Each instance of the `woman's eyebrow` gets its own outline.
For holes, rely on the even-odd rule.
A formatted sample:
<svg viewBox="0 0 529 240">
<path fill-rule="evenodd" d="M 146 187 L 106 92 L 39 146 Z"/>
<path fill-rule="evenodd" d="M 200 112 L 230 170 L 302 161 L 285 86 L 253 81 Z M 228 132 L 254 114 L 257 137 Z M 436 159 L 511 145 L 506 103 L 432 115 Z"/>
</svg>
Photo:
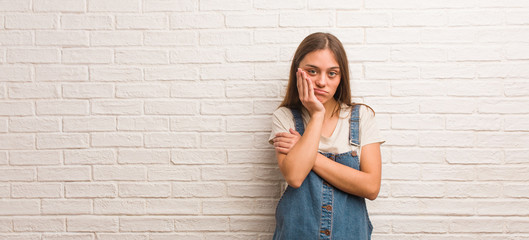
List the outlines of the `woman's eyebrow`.
<svg viewBox="0 0 529 240">
<path fill-rule="evenodd" d="M 314 65 L 308 64 L 304 65 L 307 67 L 318 68 L 318 69 L 320 68 Z M 333 69 L 338 68 L 339 70 L 339 66 L 332 66 L 334 67 L 330 67 L 329 69 Z"/>
</svg>

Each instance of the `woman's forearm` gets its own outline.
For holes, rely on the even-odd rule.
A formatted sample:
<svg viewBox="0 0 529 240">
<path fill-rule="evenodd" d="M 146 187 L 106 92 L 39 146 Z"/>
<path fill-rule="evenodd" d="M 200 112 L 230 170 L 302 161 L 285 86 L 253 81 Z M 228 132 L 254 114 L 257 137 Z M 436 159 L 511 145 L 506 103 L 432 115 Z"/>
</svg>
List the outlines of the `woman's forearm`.
<svg viewBox="0 0 529 240">
<path fill-rule="evenodd" d="M 296 188 L 300 186 L 313 167 L 317 157 L 319 144 L 324 116 L 323 114 L 314 114 L 307 125 L 303 135 L 282 160 L 279 164 L 282 173 L 289 185 Z"/>
</svg>

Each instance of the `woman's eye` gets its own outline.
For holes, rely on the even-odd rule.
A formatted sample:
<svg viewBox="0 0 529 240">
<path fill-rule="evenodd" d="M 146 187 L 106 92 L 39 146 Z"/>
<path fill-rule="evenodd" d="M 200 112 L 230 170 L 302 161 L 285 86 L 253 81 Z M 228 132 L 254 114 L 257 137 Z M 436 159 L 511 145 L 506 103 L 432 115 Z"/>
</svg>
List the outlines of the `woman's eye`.
<svg viewBox="0 0 529 240">
<path fill-rule="evenodd" d="M 336 72 L 331 72 L 328 74 L 332 77 L 336 76 L 339 74 Z"/>
<path fill-rule="evenodd" d="M 310 74 L 316 74 L 316 71 L 314 70 L 308 70 L 307 72 Z"/>
</svg>

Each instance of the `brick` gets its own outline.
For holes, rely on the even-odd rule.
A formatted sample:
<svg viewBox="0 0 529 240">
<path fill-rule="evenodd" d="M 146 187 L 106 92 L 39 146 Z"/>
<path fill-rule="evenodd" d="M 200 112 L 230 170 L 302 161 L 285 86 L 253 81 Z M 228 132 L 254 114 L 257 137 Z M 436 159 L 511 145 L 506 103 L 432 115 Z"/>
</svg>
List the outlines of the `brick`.
<svg viewBox="0 0 529 240">
<path fill-rule="evenodd" d="M 34 149 L 35 145 L 35 139 L 33 134 L 3 134 L 1 135 L 0 136 L 0 149 L 11 150 L 17 150 Z"/>
<path fill-rule="evenodd" d="M 477 11 L 474 10 L 470 11 L 448 11 L 448 26 L 480 26 L 499 25 L 503 25 L 504 21 L 504 16 L 498 15 L 496 11 L 490 10 L 481 10 Z"/>
<path fill-rule="evenodd" d="M 135 149 L 121 149 L 118 153 L 118 163 L 123 164 L 166 164 L 170 162 L 170 152 L 165 150 L 157 150 Z"/>
<path fill-rule="evenodd" d="M 91 170 L 89 166 L 75 166 L 69 167 L 64 166 L 62 167 L 37 167 L 38 175 L 38 180 L 41 181 L 87 181 L 91 179 Z"/>
<path fill-rule="evenodd" d="M 73 148 L 88 148 L 88 134 L 76 133 L 71 133 L 67 134 L 63 133 L 42 133 L 37 135 L 36 141 L 37 149 L 57 149 L 66 148 L 64 149 Z"/>
<path fill-rule="evenodd" d="M 1 152 L 0 150 L 0 165 L 7 165 L 8 163 L 8 156 L 7 158 L 8 154 L 7 151 L 6 151 Z"/>
<path fill-rule="evenodd" d="M 421 170 L 422 180 L 450 181 L 473 181 L 476 177 L 476 172 L 480 172 L 475 170 L 474 166 L 448 165 L 423 165 L 422 172 Z"/>
<path fill-rule="evenodd" d="M 63 98 L 85 98 L 89 99 L 96 98 L 110 98 L 114 96 L 114 86 L 111 84 L 62 84 L 62 94 Z"/>
<path fill-rule="evenodd" d="M 66 222 L 64 218 L 60 217 L 45 217 L 40 216 L 36 217 L 18 217 L 13 219 L 14 230 L 18 232 L 61 232 L 65 231 L 66 227 Z"/>
<path fill-rule="evenodd" d="M 522 107 L 528 104 L 522 100 L 515 101 L 513 100 L 483 100 L 483 101 L 479 103 L 478 112 L 483 113 L 489 113 L 493 114 L 504 113 L 512 113 L 516 114 L 521 113 L 527 113 L 529 112 L 526 108 Z"/>
<path fill-rule="evenodd" d="M 437 218 L 427 217 L 429 218 L 411 219 L 400 219 L 397 221 L 393 221 L 393 229 L 392 227 L 394 233 L 444 233 L 448 232 L 449 228 L 450 219 L 446 218 Z"/>
<path fill-rule="evenodd" d="M 443 183 L 419 183 L 399 182 L 391 183 L 391 197 L 411 197 L 415 198 L 428 197 L 443 197 L 445 194 L 445 189 Z"/>
<path fill-rule="evenodd" d="M 150 148 L 185 148 L 196 147 L 198 144 L 198 135 L 191 133 L 192 134 L 186 133 L 146 133 L 145 136 L 145 147 Z"/>
<path fill-rule="evenodd" d="M 249 101 L 203 101 L 201 104 L 201 114 L 214 114 L 231 115 L 244 114 L 248 114 L 252 113 L 252 103 Z"/>
<path fill-rule="evenodd" d="M 506 149 L 504 150 L 505 154 L 505 163 L 526 163 L 529 161 L 528 157 L 527 159 L 526 157 L 529 151 L 522 149 Z"/>
<path fill-rule="evenodd" d="M 438 147 L 442 146 L 447 147 L 469 147 L 473 146 L 475 142 L 475 138 L 473 134 L 469 132 L 421 132 L 419 135 L 419 145 L 421 146 L 434 147 Z"/>
<path fill-rule="evenodd" d="M 118 117 L 118 123 L 117 128 L 118 130 L 133 131 L 162 131 L 169 130 L 169 119 L 165 117 L 128 117 L 122 116 L 124 117 Z"/>
<path fill-rule="evenodd" d="M 14 198 L 59 198 L 63 197 L 62 195 L 63 189 L 61 183 L 19 183 L 15 184 L 12 184 L 12 192 L 11 197 Z"/>
<path fill-rule="evenodd" d="M 120 15 L 116 16 L 116 29 L 146 29 L 150 30 L 157 29 L 167 29 L 169 25 L 168 18 L 163 14 L 144 14 L 140 15 Z"/>
<path fill-rule="evenodd" d="M 376 80 L 387 79 L 400 79 L 398 80 L 405 79 L 403 80 L 412 79 L 419 79 L 420 77 L 419 68 L 415 66 L 404 65 L 386 64 L 365 64 L 365 79 L 372 79 Z"/>
<path fill-rule="evenodd" d="M 171 155 L 171 162 L 177 165 L 186 164 L 225 164 L 227 159 L 225 151 L 219 150 L 174 150 Z"/>
<path fill-rule="evenodd" d="M 101 164 L 112 164 L 116 163 L 116 155 L 113 150 L 107 149 L 91 149 L 87 150 L 68 150 L 64 151 L 64 163 L 67 164 L 84 165 L 84 164 L 88 165 Z"/>
<path fill-rule="evenodd" d="M 22 99 L 43 98 L 58 98 L 60 94 L 59 87 L 58 85 L 46 84 L 18 84 L 14 85 L 10 85 L 7 90 L 9 97 L 13 99 Z"/>
<path fill-rule="evenodd" d="M 87 214 L 91 214 L 92 209 L 92 205 L 91 200 L 87 199 L 60 199 L 54 200 L 43 199 L 41 202 L 41 214 L 51 214 L 72 215 Z"/>
<path fill-rule="evenodd" d="M 417 113 L 419 109 L 419 105 L 417 101 L 406 99 L 398 99 L 392 98 L 394 99 L 389 100 L 385 98 L 372 98 L 368 101 L 370 106 L 374 109 L 376 109 L 377 113 L 396 113 L 400 114 L 407 113 Z"/>
<path fill-rule="evenodd" d="M 202 180 L 206 180 L 210 181 L 214 180 L 219 181 L 248 181 L 253 179 L 253 170 L 251 167 L 235 166 L 217 166 L 213 167 L 203 166 L 202 169 Z"/>
<path fill-rule="evenodd" d="M 505 225 L 506 227 L 506 232 L 513 233 L 526 233 L 529 225 L 529 222 L 525 219 L 511 219 L 513 220 L 508 220 Z"/>
<path fill-rule="evenodd" d="M 392 15 L 392 25 L 402 27 L 425 27 L 423 26 L 432 27 L 439 27 L 446 26 L 448 22 L 448 17 L 446 13 L 436 10 L 428 11 L 418 11 L 394 12 Z"/>
<path fill-rule="evenodd" d="M 39 200 L 28 200 L 24 199 L 16 200 L 7 199 L 3 199 L 1 200 L 0 201 L 0 214 L 3 215 L 25 215 L 38 214 L 40 213 L 39 206 Z"/>
<path fill-rule="evenodd" d="M 233 47 L 227 49 L 226 59 L 231 62 L 250 62 L 271 61 L 276 61 L 278 57 L 277 48 L 273 47 L 252 46 L 244 47 L 239 46 L 235 48 Z"/>
<path fill-rule="evenodd" d="M 57 26 L 59 17 L 55 14 L 19 14 L 17 15 L 9 15 L 5 16 L 5 28 L 8 29 L 55 29 Z"/>
<path fill-rule="evenodd" d="M 90 81 L 109 81 L 113 82 L 118 81 L 128 81 L 126 82 L 134 81 L 138 81 L 142 80 L 142 72 L 140 68 L 132 67 L 90 67 Z"/>
<path fill-rule="evenodd" d="M 208 48 L 204 47 L 197 49 L 184 49 L 184 48 L 173 51 L 170 52 L 170 58 L 172 64 L 191 63 L 219 63 L 224 62 L 225 58 L 225 52 L 223 49 L 213 48 Z"/>
<path fill-rule="evenodd" d="M 14 31 L 3 30 L 0 34 L 0 43 L 4 46 L 19 45 L 21 46 L 26 45 L 31 45 L 33 41 L 32 33 L 29 31 L 22 31 L 12 30 Z"/>
<path fill-rule="evenodd" d="M 145 167 L 139 166 L 98 166 L 94 168 L 94 180 L 105 181 L 140 181 L 146 179 L 146 171 Z"/>
<path fill-rule="evenodd" d="M 125 231 L 125 232 L 129 231 L 136 232 L 167 232 L 174 231 L 174 223 L 171 218 L 161 217 L 120 217 L 120 231 Z"/>
<path fill-rule="evenodd" d="M 505 16 L 506 17 L 505 20 L 507 25 L 522 25 L 529 24 L 529 19 L 526 17 L 528 13 L 526 10 L 515 10 L 511 11 L 507 10 Z"/>
<path fill-rule="evenodd" d="M 7 49 L 7 62 L 12 63 L 60 63 L 60 53 L 58 49 L 50 48 L 25 48 L 23 49 Z"/>
<path fill-rule="evenodd" d="M 203 66 L 201 66 L 200 71 L 200 78 L 203 80 L 248 80 L 253 78 L 254 74 L 254 67 L 249 64 L 241 64 L 237 63 L 235 64 L 210 64 Z M 271 69 L 267 69 L 268 72 Z"/>
<path fill-rule="evenodd" d="M 242 184 L 234 183 L 233 184 L 229 183 L 228 186 L 228 195 L 231 197 L 247 197 L 254 198 L 261 197 L 265 198 L 267 197 L 276 198 L 280 196 L 280 189 L 281 189 L 279 184 L 250 184 L 246 183 Z"/>
<path fill-rule="evenodd" d="M 88 11 L 91 12 L 140 12 L 141 2 L 140 0 L 119 0 L 115 1 L 95 0 L 88 0 Z"/>
<path fill-rule="evenodd" d="M 498 181 L 526 181 L 529 177 L 527 170 L 529 170 L 527 167 L 519 167 L 510 165 L 512 166 L 486 166 L 478 167 L 476 171 L 478 180 L 484 180 L 489 181 L 487 180 Z"/>
<path fill-rule="evenodd" d="M 271 43 L 275 44 L 280 43 L 295 43 L 297 44 L 303 40 L 307 36 L 307 32 L 303 30 L 297 29 L 275 29 L 271 30 L 267 29 L 256 29 L 254 34 L 254 38 L 256 43 Z M 289 58 L 293 56 L 293 51 L 291 55 Z"/>
<path fill-rule="evenodd" d="M 446 50 L 441 48 L 437 48 L 415 47 L 395 47 L 391 49 L 391 59 L 394 61 L 403 61 L 405 62 L 414 61 L 412 62 L 419 61 L 435 62 L 440 61 L 446 61 L 447 57 L 446 56 Z"/>
<path fill-rule="evenodd" d="M 458 219 L 452 219 L 450 222 L 450 232 L 469 233 L 503 233 L 503 225 L 502 221 L 498 219 L 478 217 L 472 217 L 474 218 Z"/>
<path fill-rule="evenodd" d="M 253 116 L 251 117 L 228 117 L 226 121 L 227 129 L 228 132 L 235 132 L 258 131 L 269 131 L 271 130 L 270 122 L 271 124 L 272 120 L 270 116 L 260 117 L 262 116 Z"/>
<path fill-rule="evenodd" d="M 237 200 L 230 199 L 226 200 L 204 200 L 203 205 L 203 210 L 204 214 L 254 214 L 266 214 L 270 215 L 274 213 L 277 203 L 275 200 Z"/>
<path fill-rule="evenodd" d="M 451 90 L 447 92 L 449 96 L 461 96 L 466 97 L 473 96 L 477 97 L 478 96 L 501 96 L 508 90 L 504 90 L 503 83 L 499 81 L 495 81 L 491 80 L 487 81 L 459 80 L 450 80 L 446 82 L 446 88 Z"/>
<path fill-rule="evenodd" d="M 164 183 L 123 183 L 119 185 L 119 197 L 132 197 L 149 198 L 153 197 L 157 198 L 164 197 L 170 197 L 171 188 L 170 184 Z M 149 206 L 147 208 L 149 211 Z"/>
<path fill-rule="evenodd" d="M 126 84 L 124 85 L 116 85 L 116 97 L 119 98 L 161 98 L 170 96 L 170 91 L 169 86 L 160 84 Z"/>
<path fill-rule="evenodd" d="M 59 151 L 44 151 L 11 151 L 9 154 L 9 163 L 12 165 L 28 165 L 32 166 L 39 165 L 59 165 L 62 161 L 62 153 Z"/>
<path fill-rule="evenodd" d="M 228 217 L 216 216 L 179 216 L 174 218 L 176 231 L 227 231 L 229 227 Z"/>
<path fill-rule="evenodd" d="M 445 158 L 445 151 L 441 149 L 431 148 L 418 148 L 398 147 L 393 147 L 391 151 L 392 158 L 391 161 L 395 163 L 443 163 Z"/>
<path fill-rule="evenodd" d="M 199 37 L 198 33 L 192 31 L 188 31 L 184 30 L 185 31 L 172 31 L 168 32 L 162 31 L 149 31 L 144 33 L 144 44 L 148 46 L 195 46 L 199 41 Z"/>
<path fill-rule="evenodd" d="M 91 133 L 91 146 L 96 147 L 138 147 L 143 146 L 143 138 L 142 134 L 136 133 Z"/>
<path fill-rule="evenodd" d="M 115 115 L 140 115 L 143 111 L 143 104 L 141 101 L 131 100 L 96 100 L 92 102 L 92 107 L 91 112 L 92 114 Z"/>
<path fill-rule="evenodd" d="M 526 117 L 517 117 L 519 116 L 514 117 L 510 116 L 506 116 L 504 122 L 504 127 L 505 131 L 529 131 L 529 126 L 528 121 L 529 119 Z"/>
<path fill-rule="evenodd" d="M 440 43 L 444 44 L 451 43 L 473 43 L 477 32 L 473 29 L 465 28 L 435 28 L 433 29 L 424 29 L 420 31 L 421 37 L 421 42 L 426 43 Z"/>
<path fill-rule="evenodd" d="M 253 136 L 247 134 L 235 133 L 227 133 L 225 134 L 202 134 L 201 141 L 201 146 L 209 148 L 253 148 Z"/>
<path fill-rule="evenodd" d="M 505 58 L 508 59 L 515 59 L 513 60 L 522 59 L 529 59 L 528 55 L 529 51 L 529 45 L 527 44 L 520 44 L 512 43 L 514 44 L 509 44 L 505 46 Z"/>
<path fill-rule="evenodd" d="M 275 181 L 282 181 L 284 180 L 282 175 L 279 169 L 279 167 L 275 166 L 273 167 L 261 167 L 256 171 L 254 172 L 255 178 L 256 180 Z M 281 188 L 283 189 L 286 187 L 285 185 Z"/>
<path fill-rule="evenodd" d="M 35 117 L 13 118 L 13 117 L 9 119 L 9 131 L 12 132 L 60 132 L 60 119 L 56 118 L 33 118 Z"/>
<path fill-rule="evenodd" d="M 199 7 L 200 11 L 207 11 L 224 10 L 235 11 L 248 10 L 252 8 L 252 4 L 250 1 L 244 0 L 239 0 L 227 2 L 220 0 L 205 0 L 200 2 Z"/>
<path fill-rule="evenodd" d="M 223 46 L 234 45 L 238 46 L 245 45 L 250 45 L 252 41 L 252 37 L 250 32 L 242 31 L 230 31 L 224 30 L 222 31 L 205 31 L 200 33 L 200 45 L 207 45 L 205 46 L 218 45 Z"/>
<path fill-rule="evenodd" d="M 117 197 L 117 188 L 115 184 L 109 183 L 65 183 L 65 197 L 68 198 L 113 198 Z"/>
<path fill-rule="evenodd" d="M 256 114 L 272 114 L 277 108 L 280 104 L 280 101 L 276 100 L 255 100 L 254 102 L 253 113 Z"/>
<path fill-rule="evenodd" d="M 141 199 L 135 200 L 137 199 L 129 199 L 125 200 L 121 199 L 94 199 L 94 214 L 124 214 L 128 215 L 135 214 L 146 214 L 145 205 L 145 200 Z"/>
<path fill-rule="evenodd" d="M 502 191 L 502 185 L 499 183 L 479 183 L 467 182 L 469 183 L 457 182 L 453 183 L 445 183 L 446 197 L 461 198 L 495 198 L 500 197 Z"/>
<path fill-rule="evenodd" d="M 217 117 L 199 116 L 201 117 L 189 116 L 182 117 L 175 117 L 171 118 L 170 127 L 172 131 L 187 131 L 210 132 L 219 132 L 226 128 L 224 128 L 223 120 L 221 118 Z"/>
<path fill-rule="evenodd" d="M 172 29 L 205 29 L 209 28 L 214 29 L 223 28 L 225 19 L 223 15 L 219 13 L 176 13 L 171 15 L 170 20 L 170 24 Z"/>
<path fill-rule="evenodd" d="M 37 81 L 62 81 L 60 82 L 69 81 L 77 81 L 75 82 L 84 81 L 88 81 L 88 68 L 81 66 L 37 66 L 35 69 L 35 77 Z"/>
<path fill-rule="evenodd" d="M 137 233 L 99 233 L 101 234 L 97 234 L 97 237 L 102 240 L 117 240 L 121 239 L 138 240 L 147 240 L 148 238 L 147 234 Z M 153 240 L 156 238 L 152 238 Z"/>
<path fill-rule="evenodd" d="M 63 131 L 68 132 L 88 132 L 107 131 L 111 131 L 116 130 L 116 121 L 114 117 L 90 117 L 86 118 L 63 118 Z"/>
<path fill-rule="evenodd" d="M 116 63 L 123 64 L 169 64 L 169 56 L 166 50 L 144 50 L 132 49 L 130 50 L 116 50 L 115 55 L 115 59 Z"/>
<path fill-rule="evenodd" d="M 19 66 L 0 66 L 0 72 L 3 72 L 0 76 L 0 81 L 5 82 L 26 82 L 31 81 L 31 69 L 28 65 L 28 67 Z"/>
<path fill-rule="evenodd" d="M 477 67 L 477 73 L 478 77 L 483 78 L 524 78 L 529 76 L 529 70 L 525 69 L 528 65 L 524 63 L 491 63 L 487 64 L 482 64 Z"/>
<path fill-rule="evenodd" d="M 312 12 L 310 15 L 305 13 L 297 12 L 281 12 L 279 18 L 279 26 L 282 27 L 329 27 L 333 25 L 334 19 L 333 15 L 329 12 Z"/>
<path fill-rule="evenodd" d="M 446 119 L 446 128 L 452 130 L 500 130 L 502 123 L 502 119 L 498 116 L 491 116 L 484 115 L 480 116 L 448 116 Z"/>
<path fill-rule="evenodd" d="M 382 173 L 382 179 L 387 180 L 419 180 L 420 178 L 421 172 L 420 165 L 414 164 L 400 164 L 396 165 L 386 165 L 384 166 L 384 170 Z"/>
<path fill-rule="evenodd" d="M 279 23 L 279 14 L 270 14 L 257 12 L 252 14 L 245 13 L 241 14 L 241 13 L 226 14 L 226 26 L 232 28 L 238 28 L 259 27 L 261 28 L 266 27 L 277 27 Z"/>
<path fill-rule="evenodd" d="M 230 227 L 230 231 L 256 232 L 273 232 L 275 228 L 275 220 L 271 217 L 266 217 L 258 216 L 260 217 L 246 216 L 230 216 L 230 222 L 229 220 Z"/>
<path fill-rule="evenodd" d="M 437 130 L 441 130 L 445 128 L 445 119 L 443 116 L 433 115 L 393 115 L 391 118 L 391 129 L 424 129 Z"/>
<path fill-rule="evenodd" d="M 14 11 L 20 12 L 30 11 L 31 1 L 29 0 L 20 0 L 18 1 L 0 1 L 0 12 L 16 12 Z"/>
<path fill-rule="evenodd" d="M 255 83 L 242 83 L 232 82 L 226 86 L 226 95 L 228 98 L 257 97 L 267 98 L 274 97 L 278 97 L 279 90 L 277 84 L 273 83 L 267 83 L 263 82 Z"/>
<path fill-rule="evenodd" d="M 200 179 L 200 169 L 196 167 L 188 167 L 169 165 L 164 166 L 150 167 L 148 170 L 148 181 L 166 181 L 168 180 L 173 181 L 195 181 Z"/>
<path fill-rule="evenodd" d="M 89 102 L 82 100 L 37 100 L 36 103 L 36 111 L 37 115 L 62 115 L 60 116 L 69 115 L 89 115 Z"/>
<path fill-rule="evenodd" d="M 90 42 L 91 46 L 138 46 L 142 44 L 142 36 L 141 32 L 135 31 L 94 31 L 90 33 Z"/>
<path fill-rule="evenodd" d="M 197 6 L 197 2 L 192 0 L 144 0 L 144 9 L 142 9 L 146 12 L 172 12 L 176 11 L 189 12 L 194 10 L 198 8 Z"/>
<path fill-rule="evenodd" d="M 354 47 L 350 47 L 346 49 L 347 53 L 348 57 L 349 55 L 349 62 L 360 62 L 367 61 L 371 62 L 382 61 L 386 61 L 389 59 L 389 55 L 390 49 L 386 47 L 366 47 L 360 48 Z M 393 50 L 392 53 L 393 55 Z"/>
<path fill-rule="evenodd" d="M 113 17 L 106 15 L 88 15 L 66 14 L 62 14 L 60 20 L 62 29 L 67 29 L 90 30 L 110 30 L 114 27 Z"/>
<path fill-rule="evenodd" d="M 3 167 L 5 168 L 1 168 L 2 172 L 2 175 L 0 175 L 0 180 L 3 181 L 22 181 L 26 182 L 31 181 L 35 181 L 36 177 L 36 172 L 34 168 L 27 168 L 15 167 L 7 168 Z"/>
<path fill-rule="evenodd" d="M 21 233 L 23 234 L 18 233 L 20 234 L 8 234 L 4 235 L 4 233 L 2 236 L 11 240 L 11 239 L 16 240 L 39 240 L 41 239 L 41 235 L 39 234 Z"/>
<path fill-rule="evenodd" d="M 228 150 L 228 162 L 231 164 L 236 163 L 234 164 L 241 163 L 247 163 L 270 164 L 276 164 L 275 154 L 275 150 Z"/>
<path fill-rule="evenodd" d="M 112 216 L 73 216 L 71 217 L 67 217 L 67 230 L 73 232 L 117 232 L 119 229 L 119 221 L 118 217 Z"/>
<path fill-rule="evenodd" d="M 159 215 L 177 215 L 198 214 L 201 212 L 201 203 L 197 201 L 192 200 L 170 199 L 150 199 L 146 201 L 146 209 L 148 214 Z"/>
<path fill-rule="evenodd" d="M 421 67 L 421 78 L 431 78 L 442 79 L 446 78 L 450 79 L 458 78 L 456 79 L 471 78 L 475 78 L 475 66 L 471 65 L 459 64 L 456 65 L 452 64 L 438 64 L 436 65 L 430 65 Z"/>
<path fill-rule="evenodd" d="M 149 101 L 145 101 L 145 114 L 152 115 L 190 115 L 194 114 L 198 112 L 198 104 L 194 101 L 179 101 L 173 100 L 169 101 L 165 100 L 151 100 Z"/>
<path fill-rule="evenodd" d="M 393 131 L 392 134 L 385 134 L 386 136 L 386 140 L 388 145 L 397 146 L 412 146 L 417 145 L 417 141 L 418 137 L 416 132 L 406 131 Z"/>
<path fill-rule="evenodd" d="M 498 61 L 504 58 L 503 53 L 504 52 L 503 48 L 490 46 L 488 47 L 474 47 L 456 48 L 452 48 L 448 50 L 448 60 L 451 61 Z"/>
<path fill-rule="evenodd" d="M 221 98 L 225 96 L 224 84 L 221 82 L 217 82 L 209 81 L 207 82 L 185 82 L 172 84 L 170 89 L 172 97 L 181 98 Z"/>
<path fill-rule="evenodd" d="M 474 215 L 474 211 L 475 203 L 472 201 L 468 201 L 456 199 L 428 199 L 414 199 L 413 200 L 407 199 L 400 200 L 394 199 L 378 199 L 375 201 L 368 202 L 371 215 L 415 215 L 426 215 L 447 216 L 467 216 Z"/>
<path fill-rule="evenodd" d="M 206 233 L 205 235 L 205 239 L 208 240 L 232 240 L 253 239 L 265 239 L 272 238 L 273 236 L 273 230 L 272 233 L 265 233 L 261 234 L 253 233 L 239 233 L 235 236 L 234 236 L 228 232 L 224 233 L 220 232 L 216 232 Z"/>
<path fill-rule="evenodd" d="M 85 9 L 85 5 L 86 5 L 84 0 L 76 0 L 72 1 L 64 2 L 60 0 L 37 0 L 33 2 L 33 9 L 37 12 L 83 12 L 87 9 Z"/>
<path fill-rule="evenodd" d="M 62 49 L 62 63 L 79 63 L 90 64 L 99 63 L 103 64 L 108 63 L 112 63 L 113 55 L 113 51 L 110 49 Z"/>
<path fill-rule="evenodd" d="M 91 240 L 93 236 L 91 233 L 84 233 L 86 234 L 78 233 L 58 233 L 56 234 L 43 234 L 43 239 L 48 240 L 68 240 L 72 239 L 81 240 Z"/>
<path fill-rule="evenodd" d="M 393 28 L 389 29 L 381 28 L 367 28 L 366 31 L 366 42 L 369 43 L 416 43 L 420 42 L 421 37 L 421 33 L 419 30 L 411 28 Z"/>
<path fill-rule="evenodd" d="M 194 80 L 199 79 L 199 72 L 197 67 L 189 66 L 174 65 L 169 67 L 146 67 L 144 71 L 145 71 L 145 80 L 150 81 L 156 81 L 177 80 Z"/>
<path fill-rule="evenodd" d="M 216 182 L 172 182 L 172 196 L 182 198 L 213 198 L 222 197 L 226 195 L 226 187 L 224 183 Z"/>
<path fill-rule="evenodd" d="M 433 99 L 421 101 L 419 105 L 421 113 L 473 113 L 476 109 L 476 102 L 473 100 L 448 99 L 444 98 L 445 99 Z M 453 106 L 458 106 L 456 107 Z"/>
<path fill-rule="evenodd" d="M 461 150 L 455 150 L 447 151 L 446 161 L 453 164 L 501 164 L 503 157 L 503 153 L 499 151 L 488 150 L 481 150 L 463 149 Z"/>
<path fill-rule="evenodd" d="M 360 12 L 356 11 L 352 12 L 344 11 L 339 11 L 336 16 L 337 20 L 337 26 L 340 27 L 384 27 L 389 26 L 389 21 L 390 17 L 388 13 L 374 12 Z"/>
</svg>

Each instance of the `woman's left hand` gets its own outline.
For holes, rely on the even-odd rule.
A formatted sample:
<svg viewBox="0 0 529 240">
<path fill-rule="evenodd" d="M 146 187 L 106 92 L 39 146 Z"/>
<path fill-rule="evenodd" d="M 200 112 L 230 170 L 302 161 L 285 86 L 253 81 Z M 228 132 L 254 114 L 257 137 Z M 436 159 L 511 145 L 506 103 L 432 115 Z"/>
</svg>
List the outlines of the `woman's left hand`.
<svg viewBox="0 0 529 240">
<path fill-rule="evenodd" d="M 276 134 L 274 140 L 273 138 L 274 144 L 274 148 L 279 152 L 287 155 L 292 148 L 298 141 L 301 137 L 301 136 L 298 132 L 291 128 L 290 127 L 289 132 L 284 132 L 278 133 Z"/>
</svg>

